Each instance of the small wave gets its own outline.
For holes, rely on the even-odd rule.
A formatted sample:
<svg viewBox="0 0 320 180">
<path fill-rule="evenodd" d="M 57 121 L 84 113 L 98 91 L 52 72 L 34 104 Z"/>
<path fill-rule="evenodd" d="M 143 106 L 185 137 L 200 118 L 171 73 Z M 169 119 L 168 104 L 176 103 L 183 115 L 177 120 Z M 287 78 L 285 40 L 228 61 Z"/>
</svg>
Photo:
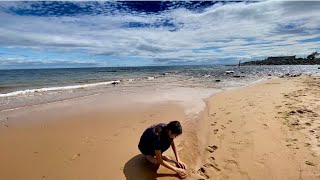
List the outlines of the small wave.
<svg viewBox="0 0 320 180">
<path fill-rule="evenodd" d="M 120 81 L 118 80 L 114 81 L 111 81 L 96 83 L 89 84 L 77 85 L 68 86 L 56 87 L 41 88 L 37 89 L 31 89 L 16 91 L 8 93 L 2 94 L 0 94 L 0 97 L 7 97 L 21 95 L 33 93 L 44 92 L 52 91 L 67 90 L 83 88 L 99 86 L 103 85 L 107 85 L 115 83 L 120 83 Z"/>
</svg>

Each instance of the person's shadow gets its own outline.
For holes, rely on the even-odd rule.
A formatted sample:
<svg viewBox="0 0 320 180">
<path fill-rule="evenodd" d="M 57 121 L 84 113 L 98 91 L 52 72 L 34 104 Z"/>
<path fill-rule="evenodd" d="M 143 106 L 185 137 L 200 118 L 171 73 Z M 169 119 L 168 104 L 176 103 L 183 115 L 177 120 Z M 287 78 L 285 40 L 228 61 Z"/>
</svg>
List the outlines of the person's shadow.
<svg viewBox="0 0 320 180">
<path fill-rule="evenodd" d="M 124 167 L 123 172 L 125 174 L 126 180 L 156 180 L 158 176 L 159 177 L 169 176 L 174 177 L 179 177 L 175 174 L 170 174 L 160 173 L 162 174 L 157 173 L 157 167 L 146 160 L 144 155 L 140 154 L 134 157 L 127 162 Z"/>
</svg>

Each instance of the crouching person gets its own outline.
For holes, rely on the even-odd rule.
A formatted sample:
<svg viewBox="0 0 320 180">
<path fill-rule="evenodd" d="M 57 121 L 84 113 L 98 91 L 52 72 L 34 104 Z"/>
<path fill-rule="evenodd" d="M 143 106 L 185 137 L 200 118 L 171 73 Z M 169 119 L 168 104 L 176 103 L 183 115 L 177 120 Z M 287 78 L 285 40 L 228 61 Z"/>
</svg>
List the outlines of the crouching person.
<svg viewBox="0 0 320 180">
<path fill-rule="evenodd" d="M 181 178 L 185 178 L 187 175 L 186 169 L 187 169 L 186 165 L 179 159 L 179 156 L 175 146 L 174 139 L 178 136 L 182 134 L 182 129 L 181 125 L 179 121 L 173 121 L 168 124 L 162 123 L 154 125 L 146 129 L 142 135 L 138 146 L 141 153 L 145 155 L 146 159 L 150 162 L 155 165 L 161 165 L 171 170 L 176 172 Z M 177 165 L 173 166 L 169 161 L 174 161 L 161 154 L 166 151 L 171 145 L 172 149 L 177 160 L 173 162 Z"/>
</svg>

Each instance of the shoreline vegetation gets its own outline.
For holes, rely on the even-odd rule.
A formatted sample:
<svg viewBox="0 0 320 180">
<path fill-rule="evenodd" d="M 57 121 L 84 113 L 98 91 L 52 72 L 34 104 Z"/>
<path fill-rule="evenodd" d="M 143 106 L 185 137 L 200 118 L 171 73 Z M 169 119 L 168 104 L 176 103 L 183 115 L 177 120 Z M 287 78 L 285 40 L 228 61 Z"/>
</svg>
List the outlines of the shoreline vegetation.
<svg viewBox="0 0 320 180">
<path fill-rule="evenodd" d="M 269 57 L 263 60 L 250 61 L 246 62 L 240 63 L 241 66 L 252 65 L 320 65 L 320 58 L 318 58 L 316 57 L 320 55 L 318 52 L 313 52 L 305 58 L 296 58 L 296 56 L 283 56 Z"/>
</svg>

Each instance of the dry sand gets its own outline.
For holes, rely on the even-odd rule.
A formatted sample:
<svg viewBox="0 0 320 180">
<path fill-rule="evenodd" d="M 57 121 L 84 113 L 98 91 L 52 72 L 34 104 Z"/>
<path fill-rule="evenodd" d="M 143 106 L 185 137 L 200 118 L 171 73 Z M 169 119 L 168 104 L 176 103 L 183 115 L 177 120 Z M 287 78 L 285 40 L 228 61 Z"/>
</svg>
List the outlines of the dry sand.
<svg viewBox="0 0 320 180">
<path fill-rule="evenodd" d="M 177 138 L 178 148 L 181 159 L 189 165 L 189 179 L 320 179 L 320 157 L 319 148 L 320 122 L 319 118 L 320 108 L 319 77 L 300 77 L 298 78 L 286 78 L 270 80 L 238 89 L 225 91 L 218 93 L 207 99 L 207 108 L 195 119 L 186 116 L 184 107 L 174 102 L 142 103 L 127 100 L 123 97 L 111 95 L 103 98 L 97 96 L 18 109 L 10 111 L 0 112 L 0 179 L 6 180 L 67 179 L 82 179 L 87 180 L 100 179 L 107 180 L 126 179 L 131 180 L 178 179 L 174 173 L 162 167 L 156 172 L 145 160 L 136 147 L 143 130 L 154 123 L 175 120 L 182 120 L 184 131 L 182 136 Z M 173 157 L 170 149 L 165 154 Z"/>
<path fill-rule="evenodd" d="M 203 147 L 207 151 L 203 157 L 203 163 L 198 171 L 202 176 L 203 179 L 306 179 L 320 179 L 320 157 L 318 153 L 320 144 L 319 138 L 320 132 L 320 92 L 319 94 L 320 81 L 320 77 L 302 77 L 300 78 L 292 78 L 276 79 L 235 90 L 226 91 L 215 95 L 208 100 L 208 105 L 207 116 L 205 120 L 210 126 L 209 130 L 207 147 Z"/>
</svg>

